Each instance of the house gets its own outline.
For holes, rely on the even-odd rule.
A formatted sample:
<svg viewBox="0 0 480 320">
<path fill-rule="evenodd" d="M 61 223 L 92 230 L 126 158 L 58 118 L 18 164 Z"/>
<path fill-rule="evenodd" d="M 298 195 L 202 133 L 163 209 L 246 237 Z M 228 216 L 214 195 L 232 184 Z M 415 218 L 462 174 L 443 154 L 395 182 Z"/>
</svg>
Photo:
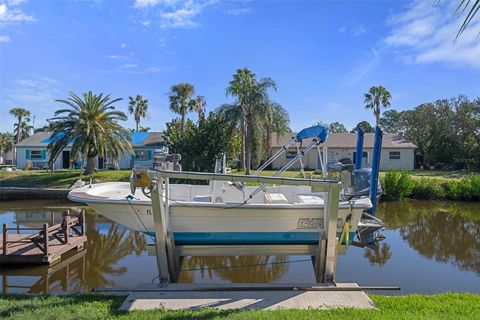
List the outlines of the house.
<svg viewBox="0 0 480 320">
<path fill-rule="evenodd" d="M 134 154 L 126 156 L 121 155 L 120 159 L 104 159 L 101 157 L 96 157 L 96 167 L 99 169 L 109 169 L 113 168 L 126 169 L 130 169 L 135 166 L 140 167 L 152 167 L 153 163 L 153 155 L 156 150 L 165 147 L 163 132 L 131 132 L 132 139 L 131 143 L 134 150 Z M 38 168 L 43 169 L 48 167 L 49 154 L 47 146 L 51 140 L 51 132 L 38 132 L 14 146 L 17 152 L 17 168 Z M 74 159 L 71 154 L 71 150 L 68 146 L 58 156 L 54 164 L 54 169 L 61 169 L 80 168 L 83 162 L 82 159 Z"/>
<path fill-rule="evenodd" d="M 392 168 L 401 169 L 414 169 L 415 161 L 415 150 L 417 146 L 406 139 L 400 136 L 389 133 L 384 133 L 383 135 L 380 165 L 380 170 L 388 170 Z M 329 162 L 337 161 L 344 158 L 349 158 L 355 163 L 357 135 L 356 133 L 330 133 L 327 141 L 320 145 L 327 148 Z M 366 167 L 371 166 L 374 141 L 374 133 L 364 133 L 364 140 L 362 167 Z M 316 147 L 307 153 L 304 158 L 304 166 L 309 169 L 320 169 L 320 161 Z M 271 154 L 273 154 L 285 145 L 297 133 L 288 133 L 278 138 L 274 134 L 271 141 Z M 279 169 L 297 154 L 296 148 L 289 148 L 286 153 L 275 160 L 272 165 L 272 169 Z M 313 139 L 304 139 L 303 146 L 308 145 Z M 292 168 L 300 168 L 298 161 Z"/>
</svg>

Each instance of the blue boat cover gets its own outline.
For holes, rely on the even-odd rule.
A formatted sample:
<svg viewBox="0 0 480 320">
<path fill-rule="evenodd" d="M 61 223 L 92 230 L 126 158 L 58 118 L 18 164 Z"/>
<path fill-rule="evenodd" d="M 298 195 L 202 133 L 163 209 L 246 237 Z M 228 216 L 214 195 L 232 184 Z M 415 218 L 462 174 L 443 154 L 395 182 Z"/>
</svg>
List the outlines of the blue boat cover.
<svg viewBox="0 0 480 320">
<path fill-rule="evenodd" d="M 321 125 L 318 125 L 310 127 L 301 130 L 296 136 L 297 143 L 304 139 L 309 138 L 317 138 L 322 142 L 326 141 L 328 137 L 329 132 L 328 128 Z"/>
</svg>

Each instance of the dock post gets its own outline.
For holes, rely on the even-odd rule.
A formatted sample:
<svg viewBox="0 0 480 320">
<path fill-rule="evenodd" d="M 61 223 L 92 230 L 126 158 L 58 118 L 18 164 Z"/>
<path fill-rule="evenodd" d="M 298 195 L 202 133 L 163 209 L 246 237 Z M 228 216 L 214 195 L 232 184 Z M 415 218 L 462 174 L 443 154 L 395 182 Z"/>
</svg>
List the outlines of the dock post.
<svg viewBox="0 0 480 320">
<path fill-rule="evenodd" d="M 48 259 L 48 246 L 49 236 L 48 223 L 44 223 L 43 226 L 43 230 L 44 250 L 44 254 Z"/>
<path fill-rule="evenodd" d="M 331 282 L 335 280 L 335 271 L 337 251 L 336 247 L 337 245 L 337 227 L 338 211 L 339 197 L 341 186 L 340 184 L 336 185 L 332 185 L 329 191 L 325 200 L 324 208 L 325 218 L 324 218 L 326 230 L 326 246 L 325 261 L 324 282 Z"/>
<path fill-rule="evenodd" d="M 7 247 L 8 242 L 7 239 L 7 225 L 5 222 L 3 225 L 3 255 L 5 255 L 6 256 L 8 252 Z"/>
<path fill-rule="evenodd" d="M 175 250 L 175 245 L 173 233 L 168 230 L 169 223 L 170 203 L 169 198 L 170 200 L 169 185 L 169 179 L 170 178 L 166 177 L 164 187 L 165 185 L 165 192 L 163 217 L 163 221 L 165 221 L 165 227 L 164 229 L 166 237 L 166 246 L 168 263 L 169 267 L 170 281 L 172 282 L 176 282 L 179 275 L 180 265 Z"/>
<path fill-rule="evenodd" d="M 161 283 L 170 282 L 169 265 L 167 255 L 166 236 L 166 222 L 164 218 L 163 212 L 165 209 L 163 202 L 163 196 L 162 192 L 163 178 L 158 179 L 160 180 L 152 180 L 152 212 L 154 220 L 155 238 L 155 245 L 158 271 L 159 279 Z"/>
</svg>

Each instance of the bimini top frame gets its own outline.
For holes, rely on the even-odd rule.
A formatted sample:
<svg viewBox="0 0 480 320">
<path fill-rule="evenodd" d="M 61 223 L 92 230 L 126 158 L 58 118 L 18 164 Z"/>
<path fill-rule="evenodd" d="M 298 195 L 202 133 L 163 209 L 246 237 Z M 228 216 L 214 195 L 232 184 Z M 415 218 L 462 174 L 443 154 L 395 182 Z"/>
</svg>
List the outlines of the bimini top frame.
<svg viewBox="0 0 480 320">
<path fill-rule="evenodd" d="M 328 128 L 320 125 L 315 126 L 309 127 L 302 130 L 293 137 L 269 159 L 259 167 L 255 173 L 257 175 L 275 161 L 278 157 L 287 152 L 290 147 L 295 147 L 297 151 L 297 155 L 276 172 L 273 176 L 276 177 L 280 176 L 284 172 L 289 169 L 298 161 L 300 162 L 300 167 L 303 177 L 305 178 L 303 158 L 309 151 L 315 147 L 317 147 L 318 154 L 323 176 L 327 176 L 326 158 L 325 155 L 326 151 L 325 149 L 323 158 L 320 149 L 320 144 L 327 140 L 329 132 Z M 307 145 L 303 150 L 300 149 L 303 139 L 313 138 L 312 142 Z"/>
</svg>

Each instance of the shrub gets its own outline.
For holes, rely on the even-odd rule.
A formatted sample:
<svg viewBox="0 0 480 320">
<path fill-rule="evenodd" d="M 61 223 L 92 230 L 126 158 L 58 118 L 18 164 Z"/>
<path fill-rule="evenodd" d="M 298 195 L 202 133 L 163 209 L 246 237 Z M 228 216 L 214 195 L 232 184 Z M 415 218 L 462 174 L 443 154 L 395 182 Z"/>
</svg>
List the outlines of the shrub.
<svg viewBox="0 0 480 320">
<path fill-rule="evenodd" d="M 409 196 L 411 192 L 413 183 L 408 171 L 400 171 L 393 169 L 387 172 L 383 180 L 382 185 L 384 194 L 383 197 L 386 200 L 400 200 L 405 198 Z"/>
<path fill-rule="evenodd" d="M 449 181 L 446 185 L 446 198 L 450 200 L 475 201 L 480 201 L 480 175 L 473 175 L 463 178 L 459 181 Z"/>
<path fill-rule="evenodd" d="M 436 179 L 422 178 L 414 181 L 413 186 L 410 197 L 414 199 L 444 199 L 446 194 L 445 190 L 440 181 Z"/>
</svg>

